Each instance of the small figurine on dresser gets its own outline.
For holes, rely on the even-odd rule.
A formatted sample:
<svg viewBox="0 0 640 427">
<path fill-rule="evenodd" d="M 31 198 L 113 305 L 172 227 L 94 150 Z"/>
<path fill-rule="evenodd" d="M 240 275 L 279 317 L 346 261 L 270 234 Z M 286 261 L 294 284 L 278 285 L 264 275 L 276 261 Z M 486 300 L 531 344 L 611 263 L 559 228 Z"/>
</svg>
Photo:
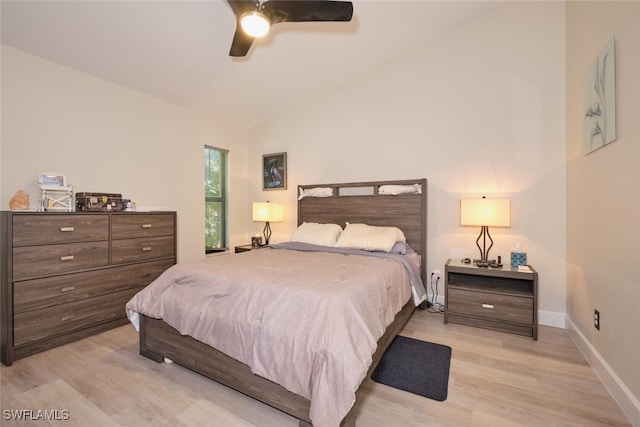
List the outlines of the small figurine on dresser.
<svg viewBox="0 0 640 427">
<path fill-rule="evenodd" d="M 12 210 L 29 210 L 29 196 L 27 192 L 21 189 L 16 192 L 9 202 L 9 208 Z"/>
</svg>

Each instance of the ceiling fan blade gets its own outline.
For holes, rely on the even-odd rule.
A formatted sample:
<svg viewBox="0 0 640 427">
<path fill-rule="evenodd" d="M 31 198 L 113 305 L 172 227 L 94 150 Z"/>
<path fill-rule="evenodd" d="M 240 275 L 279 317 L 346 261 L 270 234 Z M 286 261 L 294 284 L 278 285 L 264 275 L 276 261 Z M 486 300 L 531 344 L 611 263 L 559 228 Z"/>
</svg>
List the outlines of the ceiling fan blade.
<svg viewBox="0 0 640 427">
<path fill-rule="evenodd" d="M 228 3 L 236 16 L 236 28 L 230 50 L 229 56 L 236 57 L 241 57 L 246 56 L 254 40 L 254 38 L 248 35 L 241 29 L 240 22 L 240 18 L 244 13 L 260 9 L 260 2 L 256 0 L 227 0 Z"/>
<path fill-rule="evenodd" d="M 281 22 L 298 22 L 321 21 L 340 21 L 347 22 L 351 20 L 353 13 L 353 4 L 348 1 L 316 0 L 268 0 L 262 4 L 262 11 L 270 18 L 272 25 Z"/>
<path fill-rule="evenodd" d="M 234 37 L 230 49 L 229 56 L 234 57 L 241 57 L 246 56 L 255 38 L 246 34 L 242 29 L 238 21 L 237 23 Z"/>
<path fill-rule="evenodd" d="M 227 0 L 227 2 L 230 6 L 234 13 L 238 18 L 244 13 L 248 11 L 257 10 L 259 9 L 260 5 L 259 1 L 255 0 Z"/>
</svg>

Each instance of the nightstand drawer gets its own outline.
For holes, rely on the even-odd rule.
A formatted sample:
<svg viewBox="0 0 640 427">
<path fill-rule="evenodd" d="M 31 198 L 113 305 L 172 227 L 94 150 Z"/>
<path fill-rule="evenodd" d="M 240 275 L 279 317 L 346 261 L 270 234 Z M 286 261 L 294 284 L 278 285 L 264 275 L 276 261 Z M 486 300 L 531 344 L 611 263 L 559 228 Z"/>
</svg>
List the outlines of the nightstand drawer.
<svg viewBox="0 0 640 427">
<path fill-rule="evenodd" d="M 122 214 L 112 216 L 112 238 L 115 240 L 133 238 L 163 236 L 174 235 L 174 215 L 167 215 L 127 214 Z"/>
<path fill-rule="evenodd" d="M 13 280 L 20 280 L 53 274 L 57 274 L 98 267 L 107 266 L 109 262 L 109 241 L 104 241 L 95 242 L 23 247 L 13 248 Z"/>
<path fill-rule="evenodd" d="M 448 309 L 451 313 L 455 313 L 492 319 L 529 325 L 533 324 L 533 298 L 517 297 L 505 295 L 456 289 L 451 287 L 448 290 Z"/>
<path fill-rule="evenodd" d="M 14 217 L 12 226 L 14 247 L 36 245 L 103 240 L 107 240 L 109 231 L 109 217 L 105 215 L 58 215 L 45 214 L 41 215 L 27 215 Z"/>
<path fill-rule="evenodd" d="M 136 239 L 131 239 L 112 241 L 112 264 L 119 264 L 165 258 L 175 257 L 175 245 L 173 236 L 168 236 L 164 237 L 159 237 Z"/>
<path fill-rule="evenodd" d="M 14 346 L 17 346 L 65 333 L 101 322 L 125 316 L 125 306 L 128 301 L 141 287 L 103 295 L 87 300 L 82 300 L 56 306 L 46 310 L 38 310 L 14 315 Z"/>
<path fill-rule="evenodd" d="M 155 279 L 167 269 L 173 265 L 173 260 L 160 260 L 146 263 L 98 270 L 17 282 L 14 283 L 14 314 L 41 309 L 52 306 L 89 298 L 130 288 L 145 286 Z"/>
</svg>

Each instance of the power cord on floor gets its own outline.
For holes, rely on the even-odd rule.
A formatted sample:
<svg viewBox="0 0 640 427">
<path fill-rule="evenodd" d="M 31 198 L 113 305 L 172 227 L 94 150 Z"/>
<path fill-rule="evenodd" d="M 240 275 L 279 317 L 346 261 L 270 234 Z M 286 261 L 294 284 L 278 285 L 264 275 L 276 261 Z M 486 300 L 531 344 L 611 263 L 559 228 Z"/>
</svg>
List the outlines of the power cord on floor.
<svg viewBox="0 0 640 427">
<path fill-rule="evenodd" d="M 437 303 L 438 291 L 438 284 L 441 276 L 431 273 L 430 283 L 432 295 L 431 301 L 427 301 L 427 311 L 433 313 L 444 313 L 445 309 L 444 305 L 438 302 Z M 435 286 L 435 293 L 434 290 L 434 284 Z"/>
</svg>

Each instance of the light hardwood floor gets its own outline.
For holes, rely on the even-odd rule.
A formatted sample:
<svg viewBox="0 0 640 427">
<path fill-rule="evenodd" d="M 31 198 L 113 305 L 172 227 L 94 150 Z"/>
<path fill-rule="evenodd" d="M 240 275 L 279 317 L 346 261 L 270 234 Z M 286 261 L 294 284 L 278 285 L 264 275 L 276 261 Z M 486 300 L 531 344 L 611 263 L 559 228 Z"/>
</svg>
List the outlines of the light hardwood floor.
<svg viewBox="0 0 640 427">
<path fill-rule="evenodd" d="M 358 427 L 421 426 L 624 426 L 630 424 L 563 329 L 540 327 L 539 340 L 452 324 L 444 325 L 442 315 L 417 311 L 403 331 L 403 335 L 447 345 L 453 348 L 448 398 L 445 402 L 433 401 L 366 380 L 358 395 L 357 421 Z M 18 361 L 12 367 L 1 367 L 0 422 L 1 426 L 172 426 L 224 426 L 295 427 L 298 423 L 291 417 L 176 365 L 155 363 L 138 355 L 138 336 L 131 326 L 126 326 Z M 68 410 L 69 419 L 65 421 L 13 421 L 6 410 L 57 410 L 60 417 Z"/>
</svg>

